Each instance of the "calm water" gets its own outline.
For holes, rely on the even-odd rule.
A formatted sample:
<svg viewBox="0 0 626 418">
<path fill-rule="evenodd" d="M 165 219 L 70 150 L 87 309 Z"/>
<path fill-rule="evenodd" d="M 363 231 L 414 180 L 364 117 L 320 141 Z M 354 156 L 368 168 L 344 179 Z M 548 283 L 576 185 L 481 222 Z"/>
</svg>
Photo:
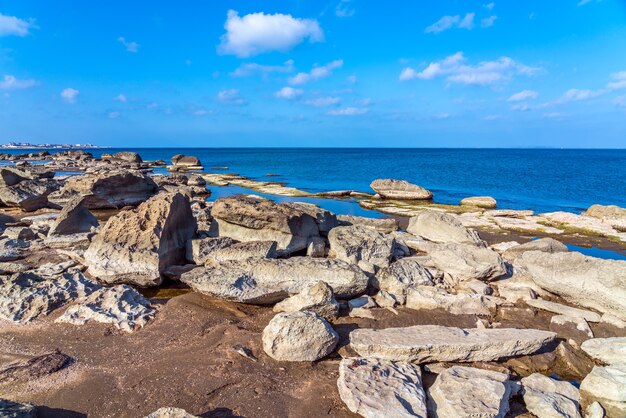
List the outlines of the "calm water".
<svg viewBox="0 0 626 418">
<path fill-rule="evenodd" d="M 168 161 L 172 155 L 180 153 L 198 156 L 208 172 L 213 167 L 228 166 L 228 171 L 257 179 L 283 181 L 292 186 L 314 192 L 344 189 L 368 191 L 370 182 L 377 178 L 394 178 L 407 180 L 433 191 L 435 202 L 458 203 L 462 198 L 474 195 L 490 195 L 497 199 L 499 208 L 530 209 L 540 212 L 561 210 L 579 212 L 593 204 L 613 204 L 626 207 L 626 150 L 494 149 L 197 149 L 154 149 L 134 149 L 146 160 L 162 159 Z M 119 151 L 117 149 L 91 150 L 94 155 Z M 278 174 L 278 177 L 265 177 L 267 173 Z"/>
</svg>

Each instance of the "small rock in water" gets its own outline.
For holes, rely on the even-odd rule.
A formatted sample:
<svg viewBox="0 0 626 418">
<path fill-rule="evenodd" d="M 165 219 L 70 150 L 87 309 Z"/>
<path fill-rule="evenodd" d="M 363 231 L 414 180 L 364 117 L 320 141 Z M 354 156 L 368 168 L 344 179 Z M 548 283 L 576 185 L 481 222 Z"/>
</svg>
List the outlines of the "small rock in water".
<svg viewBox="0 0 626 418">
<path fill-rule="evenodd" d="M 479 208 L 494 209 L 497 205 L 497 201 L 493 197 L 487 196 L 475 196 L 462 199 L 460 203 L 461 205 L 474 206 Z"/>
<path fill-rule="evenodd" d="M 369 185 L 373 190 L 383 198 L 397 200 L 431 200 L 433 195 L 432 192 L 421 187 L 403 180 L 387 179 L 376 179 Z"/>
</svg>

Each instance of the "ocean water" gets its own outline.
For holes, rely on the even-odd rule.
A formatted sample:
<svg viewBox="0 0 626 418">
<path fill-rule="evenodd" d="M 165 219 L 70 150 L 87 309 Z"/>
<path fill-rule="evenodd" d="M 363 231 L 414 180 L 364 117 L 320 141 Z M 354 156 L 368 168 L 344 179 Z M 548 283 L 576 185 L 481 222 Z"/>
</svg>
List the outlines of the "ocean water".
<svg viewBox="0 0 626 418">
<path fill-rule="evenodd" d="M 162 159 L 169 162 L 172 155 L 179 153 L 198 156 L 208 172 L 214 167 L 228 167 L 228 170 L 215 171 L 241 174 L 255 179 L 281 181 L 291 186 L 314 192 L 347 189 L 370 191 L 369 183 L 376 178 L 389 178 L 404 179 L 433 191 L 435 203 L 458 203 L 462 198 L 477 195 L 488 195 L 497 199 L 499 208 L 530 209 L 540 212 L 557 211 L 579 212 L 596 203 L 605 205 L 612 204 L 626 207 L 626 150 L 501 149 L 371 149 L 233 148 L 128 148 L 139 153 L 144 160 Z M 120 151 L 121 149 L 90 150 L 95 155 Z M 29 152 L 26 150 L 10 150 L 14 153 Z M 269 173 L 279 175 L 275 177 L 265 177 Z"/>
</svg>

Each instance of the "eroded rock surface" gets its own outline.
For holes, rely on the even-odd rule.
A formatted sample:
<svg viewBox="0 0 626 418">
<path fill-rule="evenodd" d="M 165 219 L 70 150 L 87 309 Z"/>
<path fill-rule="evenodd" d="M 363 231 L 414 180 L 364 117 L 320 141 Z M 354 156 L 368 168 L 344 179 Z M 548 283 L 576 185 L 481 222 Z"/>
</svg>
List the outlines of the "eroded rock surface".
<svg viewBox="0 0 626 418">
<path fill-rule="evenodd" d="M 626 416 L 626 365 L 614 365 L 612 366 L 595 366 L 591 372 L 582 381 L 580 387 L 580 392 L 583 405 L 588 405 L 595 401 L 599 402 L 606 413 L 607 417 L 614 418 Z"/>
<path fill-rule="evenodd" d="M 522 379 L 523 393 L 524 402 L 528 411 L 537 416 L 543 418 L 582 418 L 580 410 L 580 395 L 578 389 L 570 383 L 565 381 L 558 381 L 535 372 L 531 375 Z"/>
<path fill-rule="evenodd" d="M 603 363 L 611 365 L 615 365 L 619 364 L 626 365 L 626 337 L 612 337 L 608 338 L 600 338 L 590 339 L 582 343 L 581 348 L 591 357 Z"/>
<path fill-rule="evenodd" d="M 330 244 L 330 249 L 329 256 L 359 266 L 365 271 L 374 272 L 378 269 L 383 267 L 387 267 L 392 260 L 396 243 L 393 237 L 365 227 L 355 226 L 346 226 L 342 227 L 337 227 L 331 230 L 328 236 Z"/>
<path fill-rule="evenodd" d="M 339 303 L 335 300 L 332 288 L 323 281 L 320 281 L 304 288 L 301 292 L 282 301 L 277 304 L 273 307 L 274 312 L 284 312 L 309 311 L 317 313 L 320 316 L 327 319 L 332 319 L 337 317 L 339 312 Z"/>
<path fill-rule="evenodd" d="M 484 243 L 475 231 L 465 228 L 455 215 L 440 211 L 427 210 L 420 213 L 416 216 L 412 217 L 407 228 L 408 232 L 422 237 L 430 241 L 437 243 L 447 243 L 466 244 L 478 246 L 484 246 Z"/>
<path fill-rule="evenodd" d="M 403 180 L 387 179 L 376 179 L 370 185 L 370 187 L 383 198 L 397 200 L 427 200 L 432 199 L 433 193 L 419 186 Z"/>
<path fill-rule="evenodd" d="M 96 228 L 99 224 L 97 219 L 93 215 L 86 207 L 85 202 L 86 198 L 82 196 L 77 196 L 68 202 L 63 208 L 52 224 L 48 233 L 48 236 L 68 235 L 82 233 L 86 233 L 90 232 L 92 228 Z"/>
</svg>

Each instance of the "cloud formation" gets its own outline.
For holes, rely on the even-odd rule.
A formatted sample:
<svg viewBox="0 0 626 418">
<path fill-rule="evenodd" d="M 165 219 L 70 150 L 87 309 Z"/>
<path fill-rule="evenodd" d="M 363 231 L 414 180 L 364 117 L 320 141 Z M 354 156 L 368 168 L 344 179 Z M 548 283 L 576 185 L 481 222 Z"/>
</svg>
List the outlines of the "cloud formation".
<svg viewBox="0 0 626 418">
<path fill-rule="evenodd" d="M 355 9 L 351 5 L 351 0 L 339 0 L 339 1 L 335 8 L 335 15 L 342 18 L 345 17 L 350 17 L 354 15 L 355 13 Z"/>
<path fill-rule="evenodd" d="M 67 103 L 72 104 L 76 103 L 78 97 L 80 93 L 79 90 L 77 90 L 73 88 L 67 88 L 63 90 L 62 90 L 60 94 L 60 98 Z"/>
<path fill-rule="evenodd" d="M 466 64 L 467 60 L 462 51 L 447 57 L 440 61 L 432 62 L 423 70 L 418 71 L 410 67 L 403 69 L 399 77 L 401 81 L 405 81 L 414 79 L 429 80 L 441 77 L 445 77 L 448 82 L 461 84 L 486 86 L 510 81 L 514 76 L 519 75 L 531 76 L 542 70 L 540 67 L 531 67 L 518 62 L 508 57 L 501 57 L 493 61 L 484 61 L 474 65 Z"/>
<path fill-rule="evenodd" d="M 247 104 L 247 101 L 243 97 L 242 98 L 238 89 L 225 89 L 227 90 L 222 90 L 218 92 L 217 97 L 218 101 L 223 104 L 227 105 L 238 106 L 243 106 Z"/>
<path fill-rule="evenodd" d="M 33 27 L 32 21 L 26 21 L 18 18 L 14 16 L 8 16 L 0 13 L 0 37 L 5 36 L 16 36 L 23 37 L 29 35 L 29 29 Z"/>
<path fill-rule="evenodd" d="M 3 79 L 0 83 L 0 90 L 9 90 L 26 89 L 32 87 L 36 85 L 36 81 L 32 79 L 21 80 L 12 75 L 4 75 Z"/>
<path fill-rule="evenodd" d="M 330 76 L 333 70 L 343 67 L 343 60 L 339 59 L 322 66 L 315 65 L 309 73 L 301 72 L 292 77 L 288 80 L 290 84 L 295 85 L 300 85 L 305 84 L 309 82 Z"/>
<path fill-rule="evenodd" d="M 249 14 L 240 17 L 237 11 L 229 10 L 225 24 L 226 33 L 220 37 L 221 42 L 218 48 L 218 53 L 234 55 L 243 58 L 271 51 L 287 52 L 307 39 L 311 42 L 319 42 L 324 39 L 323 32 L 316 20 L 295 18 L 288 14 L 266 14 L 262 12 Z"/>
<path fill-rule="evenodd" d="M 531 90 L 523 90 L 518 93 L 514 94 L 507 99 L 509 102 L 513 102 L 522 101 L 530 99 L 534 99 L 538 98 L 539 94 L 538 92 Z"/>
<path fill-rule="evenodd" d="M 460 15 L 451 16 L 449 15 L 444 16 L 439 20 L 425 29 L 425 33 L 434 33 L 436 34 L 455 27 L 469 30 L 473 28 L 474 22 L 475 13 L 467 13 L 462 19 Z"/>
<path fill-rule="evenodd" d="M 294 60 L 288 60 L 282 65 L 265 65 L 254 63 L 244 63 L 240 65 L 237 69 L 230 73 L 231 76 L 236 78 L 241 77 L 248 77 L 256 74 L 260 74 L 266 76 L 271 73 L 289 73 L 294 71 Z"/>
<path fill-rule="evenodd" d="M 305 104 L 316 107 L 326 107 L 335 105 L 340 103 L 341 99 L 338 97 L 331 96 L 327 96 L 325 97 L 321 97 L 305 100 Z"/>
<path fill-rule="evenodd" d="M 135 42 L 127 42 L 125 38 L 126 37 L 119 37 L 117 41 L 124 45 L 127 51 L 132 53 L 136 53 L 138 52 L 139 44 Z"/>
<path fill-rule="evenodd" d="M 489 17 L 481 20 L 481 27 L 484 28 L 492 27 L 494 24 L 497 18 L 497 16 L 495 15 L 493 15 Z"/>
<path fill-rule="evenodd" d="M 611 74 L 611 79 L 614 81 L 609 82 L 607 86 L 608 89 L 613 90 L 617 90 L 626 89 L 626 71 L 622 71 L 615 73 Z"/>
<path fill-rule="evenodd" d="M 287 86 L 282 88 L 276 92 L 274 93 L 275 97 L 281 98 L 283 99 L 292 100 L 302 95 L 303 91 L 303 90 L 290 87 Z"/>
<path fill-rule="evenodd" d="M 365 114 L 369 112 L 369 109 L 365 108 L 350 107 L 347 107 L 338 109 L 330 110 L 327 114 L 334 116 L 350 116 L 361 115 Z"/>
<path fill-rule="evenodd" d="M 120 94 L 113 99 L 121 103 L 125 103 L 127 102 L 127 98 L 124 94 Z"/>
</svg>

